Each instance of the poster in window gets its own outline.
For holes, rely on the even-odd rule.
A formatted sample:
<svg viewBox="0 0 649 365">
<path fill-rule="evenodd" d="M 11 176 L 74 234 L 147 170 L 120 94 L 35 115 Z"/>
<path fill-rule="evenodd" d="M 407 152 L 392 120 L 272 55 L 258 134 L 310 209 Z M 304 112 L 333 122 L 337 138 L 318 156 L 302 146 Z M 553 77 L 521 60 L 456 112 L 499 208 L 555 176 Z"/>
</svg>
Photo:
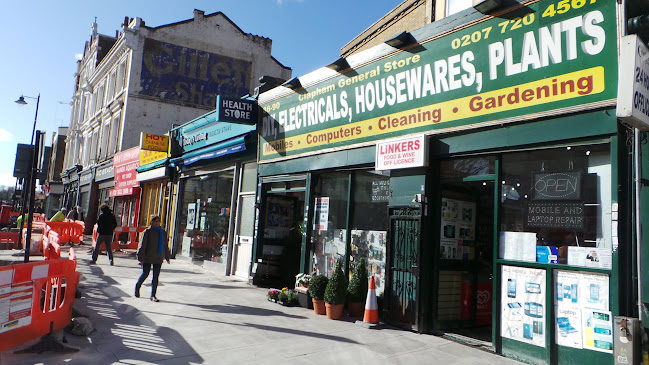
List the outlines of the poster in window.
<svg viewBox="0 0 649 365">
<path fill-rule="evenodd" d="M 527 268 L 503 265 L 502 269 L 501 320 L 501 336 L 507 338 L 541 347 L 546 347 L 546 320 L 545 297 L 546 289 L 545 285 L 546 279 L 546 271 L 542 269 Z"/>
<path fill-rule="evenodd" d="M 320 198 L 315 198 L 315 208 L 316 222 L 314 228 L 316 230 L 328 230 L 329 208 L 329 197 L 322 197 Z"/>
<path fill-rule="evenodd" d="M 442 259 L 461 260 L 468 260 L 469 251 L 467 246 L 463 246 L 465 241 L 475 239 L 475 225 L 476 203 L 444 198 L 443 197 L 441 209 L 440 252 Z"/>
<path fill-rule="evenodd" d="M 189 205 L 188 203 L 187 214 L 187 225 L 186 230 L 190 230 L 194 229 L 195 225 L 196 213 L 196 203 L 190 203 Z"/>
<path fill-rule="evenodd" d="M 568 347 L 581 348 L 610 353 L 612 349 L 612 318 L 609 309 L 609 277 L 605 274 L 581 273 L 582 272 L 557 270 L 555 274 L 555 297 L 556 317 L 555 328 L 557 344 Z"/>
</svg>

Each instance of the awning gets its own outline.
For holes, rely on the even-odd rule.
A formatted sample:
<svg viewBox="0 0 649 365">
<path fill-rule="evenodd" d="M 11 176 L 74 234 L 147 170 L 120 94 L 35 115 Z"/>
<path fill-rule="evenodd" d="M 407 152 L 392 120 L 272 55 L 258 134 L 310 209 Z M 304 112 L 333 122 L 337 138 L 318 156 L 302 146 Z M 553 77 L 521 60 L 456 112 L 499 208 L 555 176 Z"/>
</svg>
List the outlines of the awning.
<svg viewBox="0 0 649 365">
<path fill-rule="evenodd" d="M 240 136 L 190 152 L 180 157 L 171 159 L 169 165 L 173 167 L 178 166 L 186 166 L 202 160 L 216 158 L 233 153 L 245 151 L 246 149 L 245 144 L 245 140 L 248 134 Z"/>
<path fill-rule="evenodd" d="M 169 158 L 165 158 L 160 160 L 156 161 L 140 166 L 135 170 L 139 173 L 140 173 L 155 169 L 162 167 L 166 167 L 169 162 Z"/>
</svg>

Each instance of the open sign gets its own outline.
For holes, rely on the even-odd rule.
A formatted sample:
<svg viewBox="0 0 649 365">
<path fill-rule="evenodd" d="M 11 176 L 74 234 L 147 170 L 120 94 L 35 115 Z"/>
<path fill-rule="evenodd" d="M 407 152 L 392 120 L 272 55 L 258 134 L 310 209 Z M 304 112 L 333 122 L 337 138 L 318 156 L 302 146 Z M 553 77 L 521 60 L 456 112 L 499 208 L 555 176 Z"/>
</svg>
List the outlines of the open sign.
<svg viewBox="0 0 649 365">
<path fill-rule="evenodd" d="M 581 183 L 581 172 L 572 172 L 566 172 L 544 173 L 534 174 L 534 200 L 575 200 L 580 199 Z"/>
</svg>

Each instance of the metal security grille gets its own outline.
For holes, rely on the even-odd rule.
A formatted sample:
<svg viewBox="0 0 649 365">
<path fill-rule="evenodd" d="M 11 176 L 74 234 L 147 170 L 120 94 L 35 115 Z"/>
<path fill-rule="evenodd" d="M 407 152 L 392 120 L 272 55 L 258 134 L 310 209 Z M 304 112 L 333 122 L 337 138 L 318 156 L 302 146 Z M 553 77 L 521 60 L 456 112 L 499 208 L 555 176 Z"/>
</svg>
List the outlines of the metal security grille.
<svg viewBox="0 0 649 365">
<path fill-rule="evenodd" d="M 421 218 L 421 209 L 412 207 L 390 208 L 390 225 L 388 234 L 390 238 L 388 282 L 386 286 L 386 308 L 387 321 L 400 326 L 415 330 L 417 329 L 417 297 L 419 274 L 419 249 Z"/>
</svg>

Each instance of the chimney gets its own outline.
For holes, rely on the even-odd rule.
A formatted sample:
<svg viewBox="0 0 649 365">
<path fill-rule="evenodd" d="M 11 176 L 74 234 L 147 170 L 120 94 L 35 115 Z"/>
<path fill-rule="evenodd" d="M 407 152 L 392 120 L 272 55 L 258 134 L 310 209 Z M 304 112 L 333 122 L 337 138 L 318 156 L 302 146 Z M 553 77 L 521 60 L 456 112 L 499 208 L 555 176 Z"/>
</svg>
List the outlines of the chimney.
<svg viewBox="0 0 649 365">
<path fill-rule="evenodd" d="M 193 12 L 194 20 L 198 20 L 203 18 L 205 13 L 204 11 L 196 9 L 195 8 Z"/>
</svg>

